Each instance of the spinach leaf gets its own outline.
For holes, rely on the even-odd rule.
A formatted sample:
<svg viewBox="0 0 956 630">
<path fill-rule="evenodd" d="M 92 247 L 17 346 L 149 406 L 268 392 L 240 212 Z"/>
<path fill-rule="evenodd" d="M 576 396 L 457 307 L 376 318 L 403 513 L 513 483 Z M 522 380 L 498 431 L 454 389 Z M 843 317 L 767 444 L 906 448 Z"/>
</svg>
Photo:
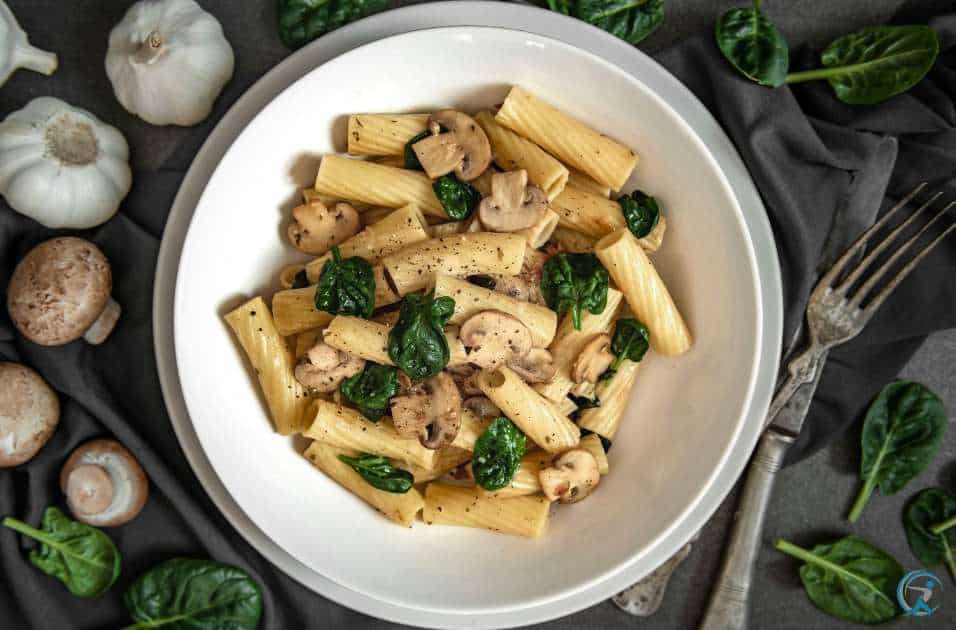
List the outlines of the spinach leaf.
<svg viewBox="0 0 956 630">
<path fill-rule="evenodd" d="M 599 438 L 605 453 L 609 452 L 613 444 L 612 440 L 602 435 L 597 434 Z M 584 428 L 580 428 L 580 434 L 582 438 L 595 433 L 592 431 Z M 599 406 L 598 404 L 593 406 Z"/>
<path fill-rule="evenodd" d="M 945 563 L 956 580 L 956 529 L 936 533 L 933 526 L 956 516 L 956 498 L 939 488 L 927 488 L 915 496 L 906 506 L 903 516 L 903 523 L 909 545 L 913 553 L 925 567 L 934 567 Z"/>
<path fill-rule="evenodd" d="M 664 0 L 547 0 L 548 7 L 553 11 L 577 18 L 604 30 L 634 45 L 644 40 L 662 24 L 664 17 Z"/>
<path fill-rule="evenodd" d="M 560 315 L 570 310 L 574 329 L 581 330 L 582 308 L 594 314 L 600 314 L 606 306 L 609 277 L 608 272 L 593 254 L 581 253 L 560 253 L 548 259 L 542 269 L 541 290 L 548 306 Z"/>
<path fill-rule="evenodd" d="M 494 420 L 476 441 L 473 452 L 472 467 L 476 483 L 486 490 L 497 490 L 509 485 L 525 452 L 526 444 L 526 437 L 508 418 L 501 416 Z"/>
<path fill-rule="evenodd" d="M 165 627 L 182 630 L 202 628 L 228 630 L 254 630 L 258 626 L 262 613 L 263 603 L 259 586 L 247 573 L 238 568 L 209 560 L 177 558 L 160 563 L 136 579 L 124 595 L 124 603 L 135 623 L 127 629 Z"/>
<path fill-rule="evenodd" d="M 293 283 L 291 288 L 296 289 L 309 287 L 310 285 L 306 271 L 304 269 L 295 274 L 293 279 Z"/>
<path fill-rule="evenodd" d="M 800 569 L 800 578 L 811 601 L 824 612 L 851 622 L 873 624 L 888 621 L 898 614 L 895 590 L 903 575 L 903 569 L 895 559 L 878 548 L 855 536 L 848 536 L 831 544 L 817 545 L 812 551 L 801 548 L 784 540 L 777 540 L 775 548 L 805 562 Z"/>
<path fill-rule="evenodd" d="M 433 184 L 433 191 L 449 218 L 456 220 L 463 220 L 469 217 L 481 202 L 481 193 L 468 183 L 460 181 L 452 173 L 438 178 Z"/>
<path fill-rule="evenodd" d="M 611 351 L 615 354 L 616 358 L 609 369 L 613 374 L 626 359 L 635 362 L 640 362 L 649 348 L 649 338 L 650 334 L 647 328 L 637 320 L 632 318 L 617 320 L 611 344 Z"/>
<path fill-rule="evenodd" d="M 388 351 L 390 359 L 413 380 L 423 380 L 435 375 L 447 365 L 450 355 L 448 344 L 444 332 L 444 327 L 454 311 L 455 304 L 452 298 L 445 296 L 434 299 L 434 294 L 410 294 L 404 297 L 402 301 L 398 320 L 388 334 Z"/>
<path fill-rule="evenodd" d="M 344 455 L 338 455 L 339 459 L 350 466 L 370 485 L 382 491 L 401 494 L 407 493 L 412 487 L 414 479 L 410 472 L 393 467 L 384 457 L 366 453 L 355 458 Z"/>
<path fill-rule="evenodd" d="M 640 191 L 633 191 L 632 193 L 621 196 L 618 200 L 628 227 L 635 237 L 640 239 L 648 235 L 658 224 L 660 217 L 660 209 L 656 199 Z"/>
<path fill-rule="evenodd" d="M 426 138 L 432 134 L 429 130 L 425 130 L 412 138 L 406 143 L 403 151 L 404 163 L 404 169 L 423 171 L 424 169 L 412 147 L 416 143 Z"/>
<path fill-rule="evenodd" d="M 388 0 L 278 0 L 277 7 L 280 40 L 289 48 L 296 49 L 321 36 L 346 24 L 384 10 L 388 7 Z"/>
<path fill-rule="evenodd" d="M 387 413 L 389 406 L 389 400 L 399 392 L 398 373 L 396 368 L 368 362 L 362 372 L 344 380 L 340 386 L 340 390 L 343 397 L 354 405 L 368 419 L 374 422 L 378 421 Z"/>
<path fill-rule="evenodd" d="M 314 302 L 317 309 L 333 314 L 358 316 L 367 319 L 371 317 L 375 306 L 376 284 L 372 267 L 366 260 L 358 256 L 342 259 L 338 247 L 333 245 L 332 250 L 333 258 L 324 263 L 316 289 Z"/>
<path fill-rule="evenodd" d="M 106 592 L 116 580 L 121 571 L 121 556 L 113 542 L 105 533 L 89 525 L 72 520 L 55 507 L 47 507 L 42 518 L 42 530 L 36 529 L 16 519 L 9 517 L 3 519 L 1 524 L 39 542 L 39 548 L 34 548 L 29 555 L 30 562 L 45 573 L 59 579 L 72 594 L 82 597 L 96 597 Z"/>
<path fill-rule="evenodd" d="M 897 381 L 886 386 L 875 399 L 866 414 L 862 435 L 862 456 L 861 477 L 864 483 L 847 519 L 854 523 L 860 516 L 874 489 L 878 488 L 883 495 L 894 494 L 925 469 L 937 452 L 944 434 L 947 420 L 942 402 L 936 394 L 920 384 L 906 381 Z"/>
<path fill-rule="evenodd" d="M 468 282 L 477 286 L 490 290 L 494 290 L 496 286 L 496 281 L 493 277 L 485 275 L 473 275 L 466 278 Z"/>
<path fill-rule="evenodd" d="M 820 56 L 823 68 L 789 74 L 786 79 L 787 83 L 826 79 L 832 86 L 838 99 L 849 104 L 876 104 L 908 90 L 920 81 L 932 67 L 939 53 L 939 42 L 936 33 L 926 25 L 869 27 L 839 38 L 830 44 Z"/>
<path fill-rule="evenodd" d="M 761 10 L 760 0 L 755 0 L 752 7 L 743 7 L 731 9 L 722 15 L 717 22 L 715 31 L 717 44 L 720 50 L 736 69 L 750 79 L 762 85 L 776 87 L 783 85 L 786 81 L 789 62 L 789 51 L 787 42 L 774 25 Z"/>
</svg>

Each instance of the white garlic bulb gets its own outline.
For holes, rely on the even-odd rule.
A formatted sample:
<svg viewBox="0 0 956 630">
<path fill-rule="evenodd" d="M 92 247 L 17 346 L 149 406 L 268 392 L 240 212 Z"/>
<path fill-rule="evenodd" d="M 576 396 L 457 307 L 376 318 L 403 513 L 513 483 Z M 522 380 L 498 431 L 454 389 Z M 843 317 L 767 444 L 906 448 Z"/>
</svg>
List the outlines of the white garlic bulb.
<svg viewBox="0 0 956 630">
<path fill-rule="evenodd" d="M 126 140 L 117 129 L 102 122 L 91 113 L 52 97 L 38 97 L 22 109 L 11 114 L 0 124 L 0 193 L 13 209 L 50 228 L 88 228 L 101 224 L 114 215 L 131 186 L 132 177 L 128 161 L 129 152 Z"/>
<path fill-rule="evenodd" d="M 205 11 L 193 0 L 142 0 L 132 6 L 121 21 L 110 33 L 108 50 L 105 62 L 106 71 L 118 100 L 128 111 L 155 125 L 172 124 L 186 126 L 196 124 L 208 116 L 216 99 L 233 74 L 234 54 L 217 19 Z"/>
<path fill-rule="evenodd" d="M 0 0 L 0 85 L 2 85 L 17 68 L 25 68 L 48 75 L 52 74 L 57 68 L 58 60 L 55 54 L 36 48 L 29 43 L 26 34 L 17 22 L 11 10 Z"/>
</svg>

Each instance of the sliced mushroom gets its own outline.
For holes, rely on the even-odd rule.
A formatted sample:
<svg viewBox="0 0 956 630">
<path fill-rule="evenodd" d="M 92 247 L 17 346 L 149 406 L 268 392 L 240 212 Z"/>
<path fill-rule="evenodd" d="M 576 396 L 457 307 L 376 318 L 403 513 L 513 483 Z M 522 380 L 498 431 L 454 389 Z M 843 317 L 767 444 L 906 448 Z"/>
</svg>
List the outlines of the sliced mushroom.
<svg viewBox="0 0 956 630">
<path fill-rule="evenodd" d="M 607 334 L 598 334 L 585 345 L 575 360 L 572 369 L 572 378 L 576 384 L 585 382 L 596 383 L 599 378 L 611 365 L 615 359 L 615 355 L 610 352 L 611 337 Z"/>
<path fill-rule="evenodd" d="M 460 181 L 470 181 L 476 178 L 487 169 L 491 162 L 492 156 L 490 143 L 482 128 L 468 115 L 452 110 L 443 110 L 433 114 L 430 118 L 430 127 L 434 133 L 436 126 L 448 131 L 430 136 L 415 143 L 412 147 L 427 175 L 433 179 L 440 177 L 454 171 Z"/>
<path fill-rule="evenodd" d="M 38 245 L 21 260 L 11 277 L 7 292 L 7 306 L 13 323 L 22 334 L 35 343 L 47 346 L 63 345 L 82 337 L 89 343 L 97 345 L 105 341 L 117 323 L 121 312 L 120 306 L 111 298 L 112 280 L 110 264 L 102 251 L 89 241 L 74 237 L 53 238 Z"/>
<path fill-rule="evenodd" d="M 500 410 L 488 397 L 481 395 L 476 395 L 468 398 L 463 401 L 462 406 L 470 411 L 480 418 L 494 418 L 502 415 Z"/>
<path fill-rule="evenodd" d="M 479 396 L 484 394 L 478 385 L 478 377 L 481 371 L 474 366 L 467 364 L 446 367 L 446 371 L 451 374 L 461 393 L 467 396 Z"/>
<path fill-rule="evenodd" d="M 461 327 L 459 338 L 467 349 L 466 358 L 471 363 L 485 369 L 495 369 L 517 357 L 525 356 L 532 349 L 532 339 L 530 331 L 520 320 L 504 312 L 493 310 L 488 310 L 477 313 L 464 322 Z"/>
<path fill-rule="evenodd" d="M 576 448 L 565 452 L 555 459 L 549 467 L 542 469 L 539 473 L 539 479 L 544 495 L 551 501 L 557 500 L 563 503 L 574 503 L 583 499 L 589 495 L 599 483 L 600 477 L 597 461 L 589 451 L 581 448 Z"/>
<path fill-rule="evenodd" d="M 421 391 L 407 394 L 393 398 L 390 405 L 393 424 L 397 432 L 402 435 L 417 435 L 421 444 L 426 448 L 436 450 L 452 442 L 457 435 L 461 424 L 461 397 L 453 379 L 449 374 L 442 372 L 437 375 L 421 383 Z"/>
<path fill-rule="evenodd" d="M 516 358 L 509 362 L 508 366 L 528 383 L 548 383 L 554 378 L 556 371 L 552 354 L 548 350 L 541 348 L 533 348 L 525 356 Z"/>
<path fill-rule="evenodd" d="M 67 504 L 76 519 L 85 523 L 100 527 L 111 527 L 121 525 L 135 518 L 145 505 L 149 492 L 149 485 L 145 472 L 132 454 L 115 440 L 98 439 L 86 443 L 75 450 L 63 466 L 60 477 L 60 486 L 66 497 Z"/>
<path fill-rule="evenodd" d="M 320 201 L 314 199 L 312 202 L 296 207 L 292 212 L 292 217 L 287 229 L 288 237 L 293 246 L 305 253 L 317 256 L 322 254 L 356 234 L 360 230 L 361 219 L 356 209 L 348 203 L 339 202 L 331 209 Z"/>
<path fill-rule="evenodd" d="M 344 379 L 361 372 L 365 366 L 365 360 L 346 352 L 338 350 L 320 341 L 311 348 L 296 367 L 294 373 L 295 379 L 315 393 L 329 393 L 335 391 Z"/>
<path fill-rule="evenodd" d="M 58 425 L 60 414 L 60 408 L 57 395 L 35 371 L 24 365 L 0 361 L 0 468 L 17 466 L 30 461 L 49 440 Z"/>
<path fill-rule="evenodd" d="M 547 196 L 541 189 L 528 185 L 526 170 L 521 170 L 495 174 L 492 178 L 492 195 L 483 199 L 479 205 L 478 216 L 483 226 L 488 230 L 498 232 L 512 232 L 530 228 L 542 220 L 548 208 Z"/>
</svg>

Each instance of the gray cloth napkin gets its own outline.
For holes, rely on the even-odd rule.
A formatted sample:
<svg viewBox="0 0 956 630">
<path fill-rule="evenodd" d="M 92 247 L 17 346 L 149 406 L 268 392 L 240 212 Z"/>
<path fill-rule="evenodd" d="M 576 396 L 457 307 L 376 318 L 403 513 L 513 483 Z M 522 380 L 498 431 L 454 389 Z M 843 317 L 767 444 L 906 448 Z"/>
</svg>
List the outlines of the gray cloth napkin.
<svg viewBox="0 0 956 630">
<path fill-rule="evenodd" d="M 70 7 L 48 0 L 10 3 L 36 44 L 61 52 L 61 72 L 50 80 L 20 72 L 0 92 L 0 116 L 20 108 L 33 96 L 53 94 L 90 109 L 125 131 L 133 152 L 134 188 L 116 218 L 84 235 L 100 245 L 114 265 L 115 297 L 125 310 L 117 329 L 103 346 L 94 348 L 81 343 L 46 349 L 24 341 L 14 330 L 4 309 L 0 313 L 0 359 L 24 362 L 38 370 L 60 393 L 64 413 L 57 433 L 36 459 L 21 468 L 0 471 L 0 513 L 36 523 L 46 505 L 63 504 L 56 477 L 68 452 L 91 437 L 115 436 L 137 455 L 151 479 L 152 495 L 143 513 L 130 524 L 108 531 L 124 555 L 123 575 L 109 594 L 93 602 L 71 597 L 58 582 L 29 566 L 22 538 L 0 531 L 0 608 L 3 628 L 101 628 L 122 626 L 127 620 L 120 597 L 132 579 L 159 561 L 177 555 L 209 557 L 246 568 L 262 584 L 265 597 L 264 629 L 315 627 L 383 628 L 391 626 L 319 598 L 271 566 L 237 536 L 206 496 L 190 470 L 174 436 L 161 398 L 152 349 L 151 312 L 152 283 L 159 238 L 172 198 L 198 146 L 231 103 L 283 53 L 272 30 L 272 2 L 244 14 L 255 26 L 240 18 L 228 34 L 238 53 L 237 73 L 210 120 L 195 128 L 154 130 L 120 110 L 102 73 L 102 46 L 109 28 L 121 17 L 127 3 L 75 2 Z M 776 234 L 785 283 L 786 345 L 791 344 L 817 270 L 896 197 L 924 179 L 956 196 L 956 13 L 932 19 L 945 48 L 931 76 L 910 93 L 876 107 L 856 108 L 840 105 L 823 84 L 770 91 L 744 81 L 716 54 L 711 37 L 693 38 L 662 53 L 658 58 L 697 94 L 733 138 L 761 191 Z M 943 246 L 903 285 L 859 340 L 832 355 L 796 456 L 806 456 L 854 420 L 880 386 L 893 377 L 930 331 L 956 326 L 956 243 Z M 54 235 L 0 203 L 0 291 L 4 291 L 13 266 L 31 246 Z M 231 3 L 206 2 L 207 8 L 223 17 Z M 88 84 L 71 83 L 70 74 Z"/>
</svg>

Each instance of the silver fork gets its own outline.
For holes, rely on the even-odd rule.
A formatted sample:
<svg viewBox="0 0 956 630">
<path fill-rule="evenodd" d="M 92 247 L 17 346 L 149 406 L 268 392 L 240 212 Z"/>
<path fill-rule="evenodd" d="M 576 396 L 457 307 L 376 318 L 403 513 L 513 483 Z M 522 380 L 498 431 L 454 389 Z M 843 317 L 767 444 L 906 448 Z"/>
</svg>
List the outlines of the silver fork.
<svg viewBox="0 0 956 630">
<path fill-rule="evenodd" d="M 809 347 L 788 364 L 789 375 L 776 394 L 768 411 L 766 429 L 753 455 L 719 576 L 699 630 L 742 630 L 748 627 L 748 601 L 754 569 L 758 555 L 765 514 L 777 472 L 782 465 L 786 453 L 799 434 L 829 350 L 856 337 L 888 297 L 911 271 L 947 236 L 956 229 L 956 221 L 926 245 L 877 291 L 877 286 L 933 224 L 945 216 L 956 202 L 948 203 L 877 268 L 873 268 L 878 257 L 899 240 L 902 233 L 937 202 L 942 193 L 935 194 L 866 254 L 856 266 L 852 266 L 874 235 L 883 228 L 927 186 L 923 183 L 907 195 L 859 238 L 820 279 L 810 296 L 806 316 L 809 333 Z"/>
</svg>

